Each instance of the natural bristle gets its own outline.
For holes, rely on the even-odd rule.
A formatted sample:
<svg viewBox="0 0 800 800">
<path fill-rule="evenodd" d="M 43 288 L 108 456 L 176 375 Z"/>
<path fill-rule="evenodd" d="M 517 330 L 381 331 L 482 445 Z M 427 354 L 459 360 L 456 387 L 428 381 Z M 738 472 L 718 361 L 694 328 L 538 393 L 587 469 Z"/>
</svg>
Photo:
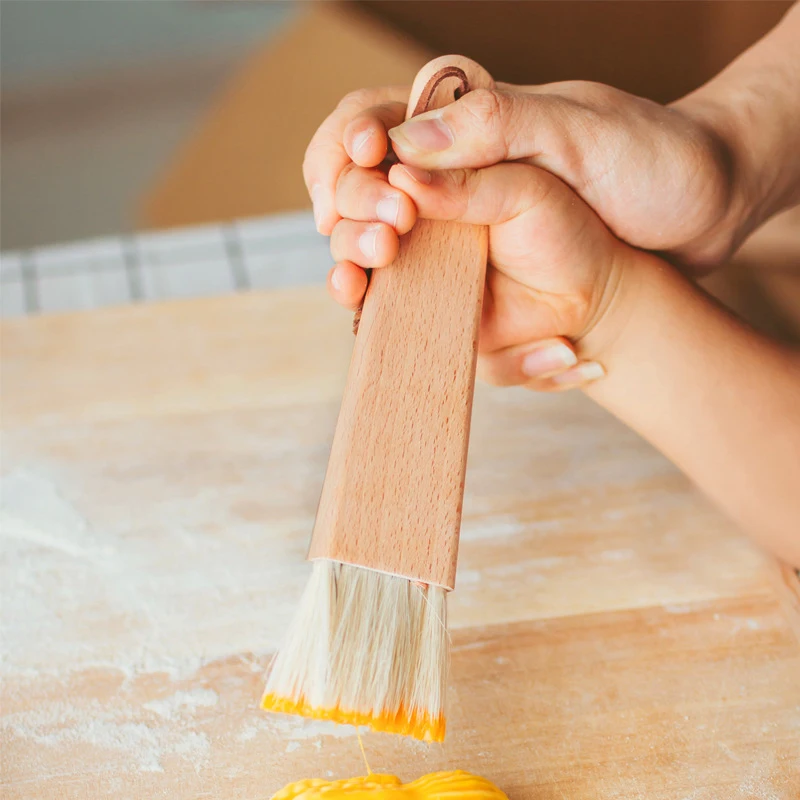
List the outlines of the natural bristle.
<svg viewBox="0 0 800 800">
<path fill-rule="evenodd" d="M 264 709 L 348 724 L 368 726 L 375 730 L 402 734 L 429 741 L 442 741 L 445 733 L 444 703 L 447 673 L 446 590 L 435 586 L 422 587 L 405 579 L 331 561 L 317 559 L 287 639 L 273 661 L 262 705 Z"/>
</svg>

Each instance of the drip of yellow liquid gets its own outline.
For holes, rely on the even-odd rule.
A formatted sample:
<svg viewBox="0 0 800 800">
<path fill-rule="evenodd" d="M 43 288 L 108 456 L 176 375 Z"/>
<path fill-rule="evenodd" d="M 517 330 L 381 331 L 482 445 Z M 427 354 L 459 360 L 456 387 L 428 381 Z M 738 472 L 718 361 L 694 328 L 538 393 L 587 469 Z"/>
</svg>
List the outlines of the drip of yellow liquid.
<svg viewBox="0 0 800 800">
<path fill-rule="evenodd" d="M 272 800 L 434 800 L 445 796 L 450 800 L 509 800 L 503 791 L 487 780 L 461 770 L 431 773 L 405 785 L 395 776 L 370 773 L 366 776 L 329 782 L 319 779 L 307 779 L 292 783 L 274 795 Z"/>
<path fill-rule="evenodd" d="M 361 752 L 367 771 L 368 776 L 374 775 L 373 774 L 366 756 L 365 750 L 362 738 L 360 732 L 357 732 L 357 738 Z"/>
</svg>

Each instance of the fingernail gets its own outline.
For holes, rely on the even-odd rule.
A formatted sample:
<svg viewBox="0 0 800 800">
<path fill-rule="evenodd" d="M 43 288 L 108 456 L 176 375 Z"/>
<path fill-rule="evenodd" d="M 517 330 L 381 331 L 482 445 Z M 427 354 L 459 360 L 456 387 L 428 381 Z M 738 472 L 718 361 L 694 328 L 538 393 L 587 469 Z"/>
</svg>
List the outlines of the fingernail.
<svg viewBox="0 0 800 800">
<path fill-rule="evenodd" d="M 420 168 L 407 165 L 403 165 L 399 168 L 406 172 L 411 179 L 420 184 L 429 185 L 432 181 L 432 174 L 430 171 Z"/>
<path fill-rule="evenodd" d="M 359 247 L 361 251 L 368 259 L 372 260 L 376 258 L 377 248 L 377 239 L 380 228 L 374 227 L 368 229 L 361 234 L 358 241 Z"/>
<path fill-rule="evenodd" d="M 551 345 L 538 348 L 526 354 L 522 361 L 521 369 L 524 375 L 533 378 L 577 364 L 577 358 L 572 350 L 565 343 L 556 343 Z"/>
<path fill-rule="evenodd" d="M 418 120 L 412 119 L 389 131 L 389 137 L 402 148 L 431 152 L 437 152 L 449 148 L 454 142 L 454 136 L 448 125 L 438 117 Z"/>
<path fill-rule="evenodd" d="M 358 155 L 370 140 L 374 134 L 374 129 L 370 128 L 357 134 L 353 137 L 352 146 L 353 154 L 354 156 Z"/>
<path fill-rule="evenodd" d="M 576 386 L 596 380 L 604 377 L 606 373 L 602 365 L 596 362 L 585 362 L 573 368 L 552 377 L 552 381 L 558 385 L 567 386 Z"/>
<path fill-rule="evenodd" d="M 341 280 L 339 274 L 339 268 L 335 267 L 331 273 L 330 280 L 331 280 L 331 284 L 336 291 L 341 291 L 342 287 Z"/>
<path fill-rule="evenodd" d="M 323 214 L 324 192 L 323 187 L 319 184 L 315 184 L 310 191 L 314 219 L 316 228 L 319 233 L 320 229 Z"/>
<path fill-rule="evenodd" d="M 399 214 L 399 195 L 393 194 L 384 197 L 377 202 L 376 209 L 376 215 L 378 219 L 396 228 Z"/>
</svg>

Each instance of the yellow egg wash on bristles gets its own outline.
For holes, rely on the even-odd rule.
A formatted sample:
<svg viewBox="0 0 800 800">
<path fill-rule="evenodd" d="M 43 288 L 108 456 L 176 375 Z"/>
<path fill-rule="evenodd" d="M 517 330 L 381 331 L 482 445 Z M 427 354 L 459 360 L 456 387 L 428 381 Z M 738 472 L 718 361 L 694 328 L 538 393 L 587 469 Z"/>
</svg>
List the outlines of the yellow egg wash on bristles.
<svg viewBox="0 0 800 800">
<path fill-rule="evenodd" d="M 448 655 L 448 638 L 446 628 L 446 589 L 434 586 L 421 586 L 402 578 L 328 560 L 313 561 L 312 573 L 288 636 L 273 660 L 261 705 L 265 709 L 410 736 L 427 741 L 443 741 L 445 733 L 445 699 Z"/>
<path fill-rule="evenodd" d="M 403 785 L 397 776 L 376 774 L 356 778 L 333 781 L 318 779 L 302 780 L 288 785 L 274 795 L 270 800 L 340 800 L 439 800 L 445 796 L 450 800 L 508 800 L 506 794 L 488 780 L 461 770 L 433 773 Z"/>
<path fill-rule="evenodd" d="M 392 716 L 388 714 L 370 715 L 338 708 L 329 709 L 312 707 L 302 699 L 298 702 L 268 694 L 263 697 L 261 705 L 263 709 L 274 712 L 294 714 L 317 720 L 322 720 L 357 726 L 369 726 L 372 730 L 410 736 L 420 740 L 440 742 L 444 740 L 446 725 L 444 716 L 440 715 L 437 719 L 405 711 L 402 707 Z"/>
</svg>

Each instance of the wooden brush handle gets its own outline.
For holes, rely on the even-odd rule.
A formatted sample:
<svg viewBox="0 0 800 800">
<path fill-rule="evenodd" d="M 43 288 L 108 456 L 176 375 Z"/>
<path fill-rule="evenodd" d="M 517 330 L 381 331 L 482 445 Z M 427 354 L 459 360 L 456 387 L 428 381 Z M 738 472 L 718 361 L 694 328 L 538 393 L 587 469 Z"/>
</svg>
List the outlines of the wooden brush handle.
<svg viewBox="0 0 800 800">
<path fill-rule="evenodd" d="M 309 553 L 310 559 L 326 558 L 453 589 L 454 585 L 467 451 L 487 253 L 487 228 L 467 224 L 419 220 L 409 234 L 401 237 L 399 255 L 391 266 L 373 271 L 363 308 Z M 468 90 L 493 87 L 492 79 L 478 64 L 457 55 L 434 59 L 421 70 L 413 85 L 407 116 L 446 105 Z"/>
</svg>

